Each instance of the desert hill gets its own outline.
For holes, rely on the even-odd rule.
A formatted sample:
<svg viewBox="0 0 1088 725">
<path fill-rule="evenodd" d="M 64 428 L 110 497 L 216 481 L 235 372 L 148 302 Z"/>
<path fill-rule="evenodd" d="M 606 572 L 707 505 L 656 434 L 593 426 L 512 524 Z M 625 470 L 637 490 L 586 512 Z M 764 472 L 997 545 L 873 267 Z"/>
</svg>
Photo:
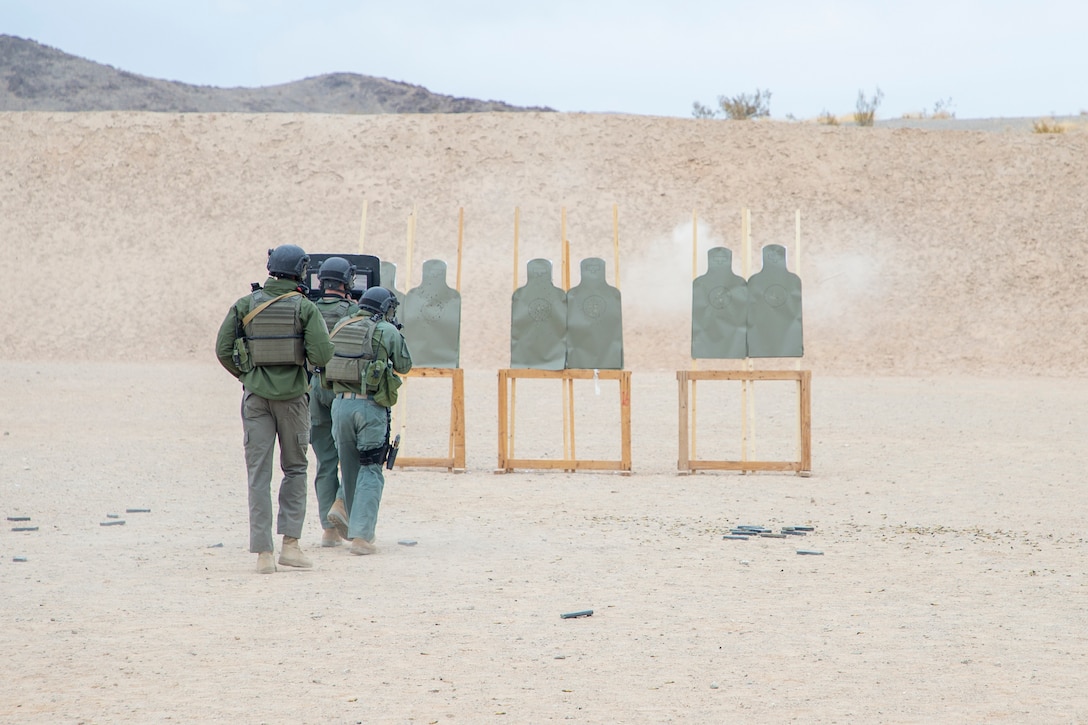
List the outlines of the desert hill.
<svg viewBox="0 0 1088 725">
<path fill-rule="evenodd" d="M 508 366 L 515 207 L 520 209 L 520 281 L 530 257 L 559 258 L 562 209 L 566 208 L 575 284 L 580 258 L 603 257 L 614 280 L 612 211 L 617 207 L 626 358 L 630 370 L 688 367 L 693 211 L 699 216 L 699 274 L 705 269 L 705 247 L 720 244 L 733 250 L 734 268 L 741 273 L 741 209 L 750 208 L 754 272 L 763 244 L 784 244 L 804 281 L 805 365 L 826 373 L 896 374 L 963 373 L 1078 375 L 1088 370 L 1088 324 L 1078 295 L 1088 271 L 1088 136 L 915 130 L 552 113 L 432 115 L 173 114 L 111 113 L 0 113 L 0 236 L 13 255 L 15 282 L 4 291 L 0 354 L 4 359 L 211 360 L 213 335 L 228 306 L 263 276 L 266 248 L 293 241 L 312 251 L 356 251 L 363 200 L 370 205 L 364 250 L 400 264 L 399 286 L 403 287 L 408 215 L 417 210 L 411 284 L 416 285 L 425 259 L 447 260 L 453 287 L 457 268 L 457 214 L 464 208 L 462 367 L 488 369 Z M 64 285 L 63 305 L 48 287 L 60 275 Z M 796 211 L 800 211 L 801 249 L 796 248 Z"/>
<path fill-rule="evenodd" d="M 330 73 L 289 83 L 257 88 L 220 88 L 145 77 L 71 55 L 34 41 L 0 34 L 0 111 L 57 111 L 80 112 L 114 110 L 170 112 L 306 112 L 358 114 L 393 113 L 452 113 L 531 110 L 549 111 L 545 108 L 524 109 L 498 101 L 483 101 L 437 94 L 415 85 L 353 73 Z"/>
</svg>

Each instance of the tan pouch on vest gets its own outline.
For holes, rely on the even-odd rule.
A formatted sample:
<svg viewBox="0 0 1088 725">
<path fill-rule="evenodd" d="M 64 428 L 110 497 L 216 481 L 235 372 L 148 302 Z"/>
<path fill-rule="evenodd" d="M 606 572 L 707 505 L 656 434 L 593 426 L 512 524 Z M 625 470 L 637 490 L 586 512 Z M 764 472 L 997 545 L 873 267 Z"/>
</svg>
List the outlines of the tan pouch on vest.
<svg viewBox="0 0 1088 725">
<path fill-rule="evenodd" d="M 250 359 L 249 352 L 247 348 L 245 338 L 236 338 L 234 342 L 232 358 L 235 366 L 243 373 L 247 373 L 252 371 L 254 367 Z"/>
<path fill-rule="evenodd" d="M 375 402 L 385 407 L 392 408 L 396 403 L 398 399 L 398 390 L 402 383 L 401 379 L 396 374 L 391 365 L 386 365 L 377 391 L 374 395 Z"/>
</svg>

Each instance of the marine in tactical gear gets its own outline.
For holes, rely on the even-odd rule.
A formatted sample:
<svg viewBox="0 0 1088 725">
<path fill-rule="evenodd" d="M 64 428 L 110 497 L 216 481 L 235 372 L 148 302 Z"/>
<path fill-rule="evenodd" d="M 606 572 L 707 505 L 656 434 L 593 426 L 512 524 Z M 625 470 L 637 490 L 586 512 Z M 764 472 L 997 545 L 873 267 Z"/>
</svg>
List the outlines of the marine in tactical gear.
<svg viewBox="0 0 1088 725">
<path fill-rule="evenodd" d="M 411 356 L 403 336 L 393 321 L 397 304 L 396 296 L 384 287 L 370 287 L 359 299 L 360 312 L 338 322 L 330 334 L 336 351 L 325 370 L 336 396 L 332 406 L 333 432 L 339 457 L 348 516 L 348 538 L 352 539 L 351 553 L 368 554 L 376 552 L 374 544 L 377 516 L 384 487 L 383 467 L 390 452 L 390 408 L 396 403 L 401 374 L 409 372 L 412 366 Z"/>
<path fill-rule="evenodd" d="M 242 411 L 245 456 L 248 478 L 251 552 L 258 554 L 258 572 L 270 573 L 276 570 L 273 554 L 271 485 L 274 447 L 278 443 L 283 476 L 278 497 L 277 533 L 284 535 L 279 564 L 307 568 L 313 565 L 297 545 L 305 518 L 307 457 L 310 429 L 307 393 L 309 386 L 307 365 L 315 368 L 325 365 L 334 353 L 327 328 L 315 304 L 307 299 L 301 283 L 307 273 L 309 258 L 301 247 L 288 244 L 269 250 L 267 264 L 269 275 L 263 286 L 254 284 L 252 292 L 236 301 L 228 311 L 217 333 L 216 354 L 221 365 L 243 385 Z"/>
<path fill-rule="evenodd" d="M 309 407 L 311 426 L 311 444 L 316 458 L 316 469 L 314 483 L 320 521 L 323 529 L 321 544 L 324 548 L 338 546 L 347 535 L 348 516 L 338 470 L 338 456 L 332 433 L 332 420 L 331 407 L 335 396 L 323 369 L 311 378 Z M 323 262 L 317 274 L 321 290 L 315 304 L 329 330 L 341 319 L 355 314 L 360 308 L 349 296 L 355 282 L 356 267 L 343 257 L 332 256 Z"/>
<path fill-rule="evenodd" d="M 350 294 L 355 282 L 355 266 L 342 257 L 330 257 L 323 262 L 318 273 L 318 279 L 321 286 L 320 294 L 315 303 L 325 322 L 327 329 L 331 330 L 340 319 L 351 315 L 358 311 L 359 307 L 351 298 Z"/>
</svg>

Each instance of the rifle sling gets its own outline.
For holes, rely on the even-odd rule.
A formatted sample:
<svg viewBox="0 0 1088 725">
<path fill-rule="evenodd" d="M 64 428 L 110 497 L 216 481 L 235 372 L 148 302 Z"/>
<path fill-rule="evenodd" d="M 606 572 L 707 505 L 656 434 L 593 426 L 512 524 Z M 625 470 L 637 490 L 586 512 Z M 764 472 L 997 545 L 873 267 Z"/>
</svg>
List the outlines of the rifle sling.
<svg viewBox="0 0 1088 725">
<path fill-rule="evenodd" d="M 364 317 L 357 315 L 346 317 L 339 322 L 330 332 L 330 338 L 338 333 L 343 328 L 349 324 L 361 321 Z M 373 320 L 374 315 L 369 318 Z M 375 333 L 378 331 L 375 328 Z"/>
<path fill-rule="evenodd" d="M 301 293 L 297 291 L 292 291 L 276 297 L 263 303 L 249 312 L 248 314 L 244 316 L 241 322 L 242 327 L 244 328 L 262 311 L 274 303 L 285 298 L 296 295 L 300 295 Z"/>
</svg>

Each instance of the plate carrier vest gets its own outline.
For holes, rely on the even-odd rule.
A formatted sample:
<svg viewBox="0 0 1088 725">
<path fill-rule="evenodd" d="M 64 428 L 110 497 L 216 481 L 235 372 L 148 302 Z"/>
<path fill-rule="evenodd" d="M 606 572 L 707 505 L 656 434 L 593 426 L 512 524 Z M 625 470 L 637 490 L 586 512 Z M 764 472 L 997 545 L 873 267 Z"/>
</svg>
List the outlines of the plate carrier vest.
<svg viewBox="0 0 1088 725">
<path fill-rule="evenodd" d="M 346 319 L 332 329 L 330 337 L 334 345 L 334 355 L 324 369 L 328 381 L 357 385 L 362 383 L 364 374 L 370 364 L 375 358 L 373 335 L 377 325 L 376 320 L 360 316 Z"/>
<path fill-rule="evenodd" d="M 347 316 L 352 303 L 347 299 L 330 297 L 328 302 L 324 299 L 320 300 L 316 305 L 324 320 L 327 329 L 331 332 L 335 327 L 338 321 Z M 330 301 L 335 298 L 335 302 Z"/>
<path fill-rule="evenodd" d="M 252 292 L 253 310 L 262 304 L 269 303 L 251 316 L 243 329 L 252 366 L 294 365 L 302 367 L 306 363 L 303 330 L 300 313 L 303 296 L 296 291 L 276 298 L 272 297 L 262 289 Z"/>
</svg>

